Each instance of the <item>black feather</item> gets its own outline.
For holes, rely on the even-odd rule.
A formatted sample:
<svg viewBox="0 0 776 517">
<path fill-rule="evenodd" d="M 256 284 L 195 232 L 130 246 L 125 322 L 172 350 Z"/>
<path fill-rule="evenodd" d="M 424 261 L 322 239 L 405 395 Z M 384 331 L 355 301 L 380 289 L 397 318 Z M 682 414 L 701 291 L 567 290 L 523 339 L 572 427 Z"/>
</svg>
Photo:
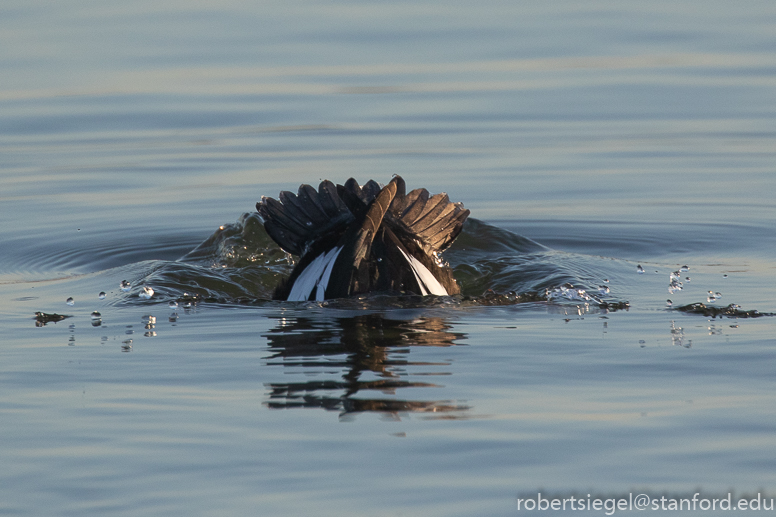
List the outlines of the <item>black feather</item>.
<svg viewBox="0 0 776 517">
<path fill-rule="evenodd" d="M 297 279 L 317 257 L 339 246 L 341 250 L 332 264 L 329 281 L 325 288 L 325 298 L 343 297 L 375 290 L 421 294 L 433 290 L 419 284 L 419 277 L 406 257 L 412 257 L 430 272 L 449 295 L 461 292 L 449 267 L 441 265 L 437 255 L 449 246 L 458 235 L 469 213 L 460 203 L 451 203 L 445 193 L 430 196 L 426 189 L 415 189 L 407 194 L 404 180 L 396 175 L 384 188 L 372 180 L 361 186 L 351 177 L 342 185 L 335 185 L 328 180 L 321 182 L 317 191 L 309 185 L 301 185 L 297 195 L 287 191 L 280 192 L 279 201 L 264 197 L 256 206 L 268 233 L 285 251 L 301 257 L 290 277 L 279 285 L 275 293 L 277 299 L 287 299 Z M 305 277 L 305 288 L 312 278 L 309 273 Z M 308 297 L 315 298 L 314 287 Z"/>
</svg>

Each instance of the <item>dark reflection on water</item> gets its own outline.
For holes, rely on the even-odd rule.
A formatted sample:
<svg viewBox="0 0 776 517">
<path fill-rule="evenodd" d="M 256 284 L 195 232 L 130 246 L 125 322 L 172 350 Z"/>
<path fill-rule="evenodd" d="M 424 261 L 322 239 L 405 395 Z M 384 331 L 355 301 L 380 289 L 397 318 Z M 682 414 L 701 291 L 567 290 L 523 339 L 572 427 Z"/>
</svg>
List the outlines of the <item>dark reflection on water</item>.
<svg viewBox="0 0 776 517">
<path fill-rule="evenodd" d="M 389 319 L 379 312 L 349 317 L 317 319 L 303 316 L 277 317 L 277 325 L 266 335 L 272 355 L 267 359 L 267 366 L 281 366 L 319 377 L 333 370 L 341 371 L 338 379 L 324 380 L 317 378 L 309 381 L 286 383 L 269 383 L 269 400 L 265 403 L 269 408 L 283 409 L 304 407 L 340 411 L 342 415 L 370 411 L 396 414 L 402 412 L 446 413 L 453 418 L 462 417 L 453 413 L 467 411 L 470 407 L 447 400 L 410 400 L 395 396 L 401 388 L 440 388 L 441 384 L 408 380 L 413 375 L 450 376 L 449 362 L 412 361 L 408 358 L 412 347 L 430 346 L 447 347 L 459 345 L 466 337 L 465 333 L 453 332 L 451 324 L 444 318 L 426 316 L 407 320 Z M 408 372 L 417 369 L 432 368 L 433 372 Z M 383 396 L 372 396 L 372 392 L 380 392 Z"/>
</svg>

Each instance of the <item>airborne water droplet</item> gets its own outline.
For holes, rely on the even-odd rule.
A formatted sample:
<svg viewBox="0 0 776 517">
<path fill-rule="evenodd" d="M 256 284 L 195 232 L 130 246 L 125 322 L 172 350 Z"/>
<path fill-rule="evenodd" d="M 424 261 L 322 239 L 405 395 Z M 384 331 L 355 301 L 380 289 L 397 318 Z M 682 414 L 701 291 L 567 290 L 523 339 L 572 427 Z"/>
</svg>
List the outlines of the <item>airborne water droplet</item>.
<svg viewBox="0 0 776 517">
<path fill-rule="evenodd" d="M 73 297 L 68 297 L 66 301 L 66 304 L 70 306 L 73 306 L 75 303 Z"/>
<path fill-rule="evenodd" d="M 680 271 L 672 271 L 669 276 L 669 286 L 668 288 L 669 294 L 674 294 L 675 292 L 683 289 L 683 285 L 680 279 Z"/>
<path fill-rule="evenodd" d="M 142 291 L 138 294 L 139 297 L 145 299 L 149 299 L 154 295 L 154 291 L 151 287 L 147 286 L 144 286 Z"/>
<path fill-rule="evenodd" d="M 100 292 L 98 296 L 99 299 L 102 300 L 106 298 L 106 293 L 103 291 L 104 292 Z"/>
<path fill-rule="evenodd" d="M 638 266 L 637 264 L 637 273 L 642 274 L 644 273 L 644 271 L 643 267 L 639 264 Z"/>
<path fill-rule="evenodd" d="M 101 319 L 101 313 L 97 311 L 95 311 L 91 313 L 91 319 L 93 320 L 97 320 Z"/>
<path fill-rule="evenodd" d="M 120 287 L 121 291 L 126 292 L 130 291 L 131 287 L 131 283 L 126 280 L 124 280 L 120 282 Z"/>
<path fill-rule="evenodd" d="M 666 302 L 667 306 L 672 306 L 673 304 L 672 300 L 671 299 L 667 299 Z"/>
<path fill-rule="evenodd" d="M 177 308 L 178 306 L 178 302 L 174 300 L 170 301 L 169 304 L 168 304 L 170 308 Z"/>
</svg>

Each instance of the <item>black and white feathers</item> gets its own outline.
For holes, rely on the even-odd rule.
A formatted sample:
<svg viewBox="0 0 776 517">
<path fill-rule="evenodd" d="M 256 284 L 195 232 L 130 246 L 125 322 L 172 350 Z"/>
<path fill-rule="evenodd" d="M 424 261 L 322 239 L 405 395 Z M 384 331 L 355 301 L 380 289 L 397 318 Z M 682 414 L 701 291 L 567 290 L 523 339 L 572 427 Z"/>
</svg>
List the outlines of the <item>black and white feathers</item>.
<svg viewBox="0 0 776 517">
<path fill-rule="evenodd" d="M 273 298 L 290 301 L 323 300 L 376 291 L 402 292 L 423 295 L 449 295 L 461 292 L 450 270 L 437 256 L 448 247 L 458 235 L 469 213 L 461 203 L 452 203 L 444 193 L 431 196 L 426 189 L 416 189 L 406 194 L 404 180 L 397 175 L 384 187 L 371 180 L 361 187 L 352 177 L 343 185 L 336 185 L 328 180 L 321 182 L 317 191 L 309 185 L 300 186 L 297 194 L 286 191 L 280 193 L 278 200 L 265 197 L 256 205 L 268 234 L 283 250 L 300 257 L 289 278 L 277 287 Z"/>
</svg>

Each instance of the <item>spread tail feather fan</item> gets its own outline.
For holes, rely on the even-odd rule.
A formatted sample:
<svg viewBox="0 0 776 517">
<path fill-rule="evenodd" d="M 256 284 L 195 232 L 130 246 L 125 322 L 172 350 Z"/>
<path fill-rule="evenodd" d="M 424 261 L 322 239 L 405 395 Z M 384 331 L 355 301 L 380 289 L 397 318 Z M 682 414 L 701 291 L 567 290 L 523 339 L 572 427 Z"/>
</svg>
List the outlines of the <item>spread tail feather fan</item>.
<svg viewBox="0 0 776 517">
<path fill-rule="evenodd" d="M 285 191 L 280 193 L 279 200 L 265 197 L 257 204 L 257 209 L 271 238 L 288 253 L 299 256 L 299 260 L 289 278 L 276 289 L 274 298 L 292 301 L 321 300 L 348 296 L 377 290 L 438 295 L 458 294 L 460 290 L 449 267 L 441 263 L 438 257 L 457 237 L 469 213 L 461 203 L 452 203 L 445 193 L 430 196 L 426 189 L 416 189 L 406 194 L 404 180 L 396 175 L 384 188 L 372 180 L 361 186 L 352 177 L 343 185 L 335 185 L 328 180 L 321 182 L 317 191 L 309 185 L 300 186 L 297 194 Z"/>
</svg>

